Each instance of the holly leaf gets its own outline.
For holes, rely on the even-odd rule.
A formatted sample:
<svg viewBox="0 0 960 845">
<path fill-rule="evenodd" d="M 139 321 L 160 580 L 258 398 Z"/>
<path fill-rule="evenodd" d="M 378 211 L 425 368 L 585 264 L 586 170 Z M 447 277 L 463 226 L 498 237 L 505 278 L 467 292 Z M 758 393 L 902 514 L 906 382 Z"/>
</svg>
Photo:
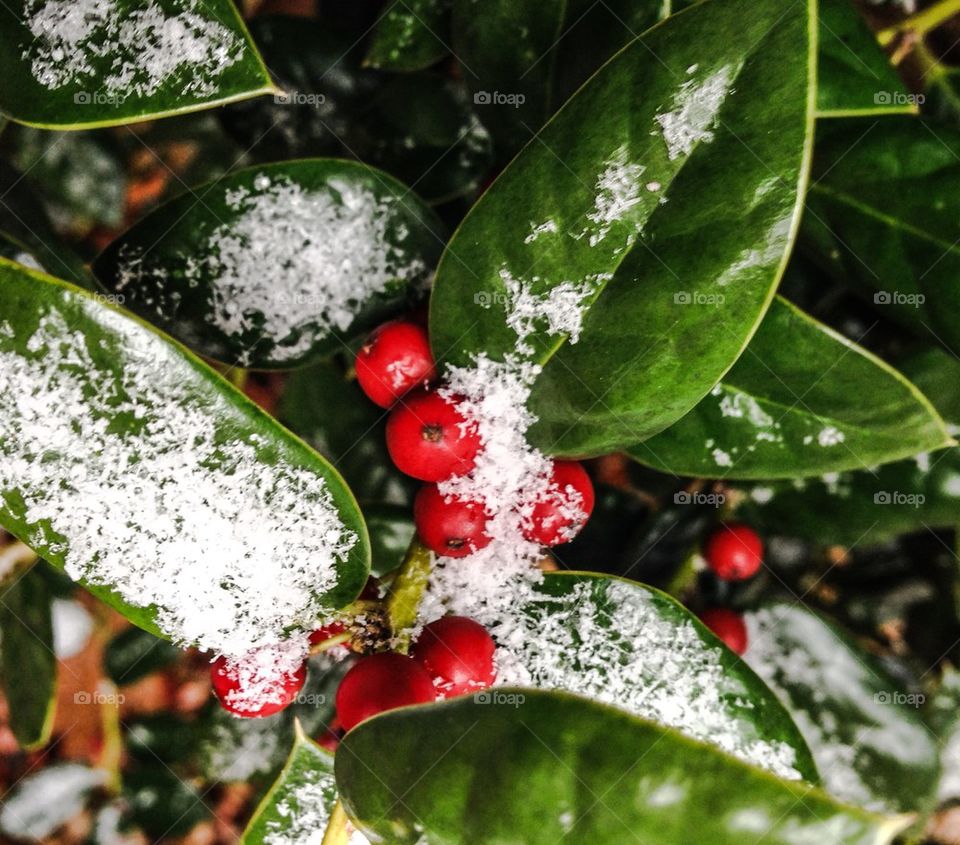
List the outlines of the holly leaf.
<svg viewBox="0 0 960 845">
<path fill-rule="evenodd" d="M 32 566 L 25 571 L 14 573 L 11 579 L 0 586 L 0 676 L 9 710 L 9 725 L 21 747 L 30 750 L 42 747 L 49 739 L 53 724 L 57 678 L 57 661 L 54 651 L 51 609 L 52 599 L 46 579 Z"/>
<path fill-rule="evenodd" d="M 637 840 L 668 845 L 704 841 L 722 845 L 737 845 L 759 837 L 773 845 L 786 845 L 804 841 L 829 841 L 857 845 L 889 843 L 907 820 L 884 817 L 838 802 L 811 785 L 780 779 L 673 731 L 607 706 L 564 693 L 506 688 L 424 707 L 403 708 L 380 715 L 356 727 L 344 738 L 335 761 L 336 781 L 348 814 L 369 836 L 393 842 L 432 845 L 550 845 L 563 840 L 611 845 Z M 497 778 L 481 776 L 496 771 Z"/>
<path fill-rule="evenodd" d="M 0 259 L 0 525 L 148 630 L 181 642 L 229 653 L 242 653 L 265 638 L 298 628 L 309 630 L 323 610 L 348 604 L 366 584 L 370 547 L 363 521 L 352 495 L 335 470 L 191 354 L 133 317 L 66 283 Z"/>
<path fill-rule="evenodd" d="M 139 0 L 113 0 L 69 9 L 63 0 L 17 0 L 0 19 L 0 38 L 8 47 L 0 56 L 0 75 L 6 82 L 0 95 L 0 109 L 13 120 L 42 128 L 73 128 L 117 125 L 193 111 L 274 91 L 269 75 L 232 3 L 227 0 L 166 0 L 162 3 Z"/>
<path fill-rule="evenodd" d="M 415 299 L 429 275 L 440 251 L 439 222 L 427 207 L 391 176 L 359 163 L 332 159 L 315 159 L 261 166 L 237 172 L 175 199 L 148 215 L 109 246 L 94 263 L 94 272 L 104 285 L 117 293 L 125 305 L 207 357 L 249 368 L 290 368 L 342 348 L 349 339 L 379 323 Z"/>
<path fill-rule="evenodd" d="M 817 773 L 802 738 L 785 710 L 748 667 L 680 604 L 662 592 L 625 579 L 586 573 L 548 573 L 534 595 L 504 618 L 485 620 L 497 641 L 501 683 L 567 691 L 617 707 L 716 746 L 731 754 L 783 776 L 818 781 Z"/>
<path fill-rule="evenodd" d="M 387 5 L 376 25 L 364 63 L 371 67 L 385 70 L 408 71 L 422 70 L 440 61 L 449 52 L 445 41 L 449 39 L 449 0 L 396 0 Z"/>
<path fill-rule="evenodd" d="M 284 768 L 259 805 L 241 839 L 242 845 L 268 845 L 279 840 L 294 842 L 319 842 L 330 821 L 337 799 L 337 793 L 334 775 L 334 757 L 306 737 L 298 722 L 294 745 Z"/>
<path fill-rule="evenodd" d="M 925 696 L 908 693 L 846 634 L 799 604 L 774 603 L 746 614 L 749 643 L 744 659 L 773 689 L 800 727 L 822 774 L 824 788 L 839 799 L 880 812 L 911 812 L 930 803 L 939 774 L 939 743 L 921 718 L 920 709 Z"/>
<path fill-rule="evenodd" d="M 960 324 L 954 315 L 960 310 L 960 287 L 955 282 L 960 269 L 960 192 L 960 131 L 913 117 L 884 117 L 866 124 L 855 120 L 828 121 L 818 131 L 816 154 L 803 235 L 804 245 L 839 283 L 851 284 L 866 295 L 883 315 L 899 321 L 925 338 L 954 348 L 960 347 Z"/>
<path fill-rule="evenodd" d="M 615 53 L 667 14 L 669 3 L 662 0 L 613 0 L 603 3 L 592 3 L 587 0 L 545 4 L 530 0 L 501 0 L 485 4 L 481 15 L 474 0 L 453 0 L 453 52 L 463 67 L 463 75 L 474 94 L 483 121 L 494 134 L 502 158 L 507 159 L 525 143 L 584 81 Z"/>
<path fill-rule="evenodd" d="M 919 109 L 852 0 L 819 0 L 819 49 L 817 117 L 865 116 L 895 113 L 916 113 Z"/>
<path fill-rule="evenodd" d="M 692 411 L 660 435 L 629 449 L 631 454 L 645 464 L 679 475 L 731 478 L 776 478 L 809 476 L 852 469 L 863 469 L 954 444 L 941 417 L 915 386 L 886 363 L 781 298 L 777 298 L 739 361 Z"/>
<path fill-rule="evenodd" d="M 770 302 L 792 242 L 802 188 L 812 109 L 810 11 L 803 2 L 788 6 L 769 0 L 752 4 L 749 19 L 735 0 L 713 0 L 666 20 L 620 51 L 568 102 L 473 207 L 450 242 L 440 264 L 431 303 L 431 336 L 435 353 L 447 363 L 468 364 L 479 353 L 495 359 L 520 351 L 543 368 L 529 402 L 539 421 L 529 432 L 533 444 L 552 455 L 602 454 L 637 443 L 661 431 L 696 405 L 739 356 Z"/>
</svg>

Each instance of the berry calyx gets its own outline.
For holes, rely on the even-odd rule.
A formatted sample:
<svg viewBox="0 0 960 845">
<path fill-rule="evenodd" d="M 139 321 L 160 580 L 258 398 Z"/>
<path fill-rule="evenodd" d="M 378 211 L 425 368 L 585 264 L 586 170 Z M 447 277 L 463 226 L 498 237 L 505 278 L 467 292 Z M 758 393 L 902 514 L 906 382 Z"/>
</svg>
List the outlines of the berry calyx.
<svg viewBox="0 0 960 845">
<path fill-rule="evenodd" d="M 301 663 L 297 669 L 291 672 L 280 672 L 276 674 L 255 661 L 235 660 L 220 655 L 211 665 L 211 681 L 213 689 L 220 703 L 229 712 L 242 718 L 257 718 L 271 716 L 286 708 L 296 697 L 304 685 L 306 677 L 306 663 Z"/>
<path fill-rule="evenodd" d="M 711 534 L 704 547 L 704 556 L 710 569 L 721 579 L 727 581 L 745 580 L 755 575 L 762 565 L 763 555 L 763 543 L 758 534 L 749 526 L 742 524 L 728 524 L 720 527 Z"/>
<path fill-rule="evenodd" d="M 441 481 L 454 476 L 466 474 L 473 468 L 476 456 L 481 447 L 480 437 L 475 428 L 458 412 L 456 399 L 448 399 L 435 392 L 423 390 L 411 394 L 391 412 L 386 428 L 386 440 L 389 453 L 396 466 L 406 474 L 423 481 Z"/>
<path fill-rule="evenodd" d="M 523 533 L 527 539 L 549 547 L 571 541 L 586 523 L 593 510 L 595 498 L 592 482 L 582 465 L 576 461 L 556 461 L 552 468 L 550 490 L 535 503 L 529 516 L 524 520 Z"/>
<path fill-rule="evenodd" d="M 741 614 L 728 608 L 719 607 L 705 610 L 701 615 L 701 620 L 725 645 L 738 655 L 743 655 L 747 649 L 748 641 L 748 635 L 745 622 Z"/>
<path fill-rule="evenodd" d="M 496 647 L 493 638 L 483 626 L 468 617 L 448 616 L 426 625 L 414 647 L 413 658 L 423 666 L 433 679 L 435 686 L 444 698 L 471 693 L 489 687 L 495 679 L 494 656 Z"/>
<path fill-rule="evenodd" d="M 346 674 L 339 685 L 336 697 L 337 716 L 344 729 L 348 731 L 361 722 L 381 712 L 409 705 L 434 701 L 437 695 L 432 681 L 426 670 L 411 658 L 397 653 L 385 652 L 362 657 Z"/>
<path fill-rule="evenodd" d="M 403 320 L 396 320 L 384 324 L 374 331 L 357 353 L 355 364 L 358 383 L 368 398 L 381 407 L 388 408 L 414 387 L 435 376 L 435 366 L 426 330 L 415 322 Z"/>
<path fill-rule="evenodd" d="M 414 522 L 421 541 L 436 554 L 454 558 L 464 557 L 487 546 L 491 539 L 485 530 L 488 516 L 482 503 L 463 500 L 454 496 L 446 497 L 440 493 L 436 485 L 430 484 L 422 487 L 415 497 L 414 506 Z"/>
</svg>

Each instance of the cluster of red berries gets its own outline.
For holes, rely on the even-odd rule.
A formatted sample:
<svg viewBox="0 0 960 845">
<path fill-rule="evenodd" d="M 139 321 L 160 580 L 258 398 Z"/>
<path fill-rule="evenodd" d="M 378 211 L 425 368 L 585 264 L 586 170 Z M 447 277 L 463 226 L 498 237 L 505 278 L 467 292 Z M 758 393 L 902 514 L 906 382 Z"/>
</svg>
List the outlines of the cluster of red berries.
<svg viewBox="0 0 960 845">
<path fill-rule="evenodd" d="M 437 373 L 425 329 L 415 321 L 395 320 L 377 328 L 358 352 L 355 365 L 359 384 L 369 398 L 381 407 L 392 408 L 386 427 L 387 448 L 394 463 L 402 472 L 426 483 L 417 494 L 414 506 L 414 519 L 421 541 L 435 553 L 450 557 L 464 557 L 488 545 L 491 539 L 485 529 L 490 516 L 483 503 L 441 494 L 436 483 L 471 472 L 483 445 L 475 425 L 459 412 L 459 397 L 442 395 L 430 386 Z M 589 476 L 578 462 L 557 460 L 552 467 L 551 489 L 558 492 L 537 502 L 523 524 L 525 538 L 549 547 L 571 540 L 592 512 L 595 496 Z"/>
<path fill-rule="evenodd" d="M 717 577 L 724 581 L 742 581 L 753 577 L 761 568 L 763 561 L 763 542 L 759 535 L 749 526 L 738 523 L 724 524 L 711 534 L 704 545 L 703 553 L 708 566 Z M 747 629 L 743 617 L 732 609 L 721 607 L 706 609 L 700 617 L 704 624 L 735 653 L 742 655 L 746 650 L 748 643 Z"/>
</svg>

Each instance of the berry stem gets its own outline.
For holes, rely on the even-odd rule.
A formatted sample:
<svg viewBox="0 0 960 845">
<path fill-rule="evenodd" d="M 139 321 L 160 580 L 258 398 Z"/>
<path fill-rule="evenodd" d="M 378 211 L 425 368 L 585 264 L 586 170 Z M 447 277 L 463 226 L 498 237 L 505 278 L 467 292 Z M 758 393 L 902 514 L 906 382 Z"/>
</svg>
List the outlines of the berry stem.
<svg viewBox="0 0 960 845">
<path fill-rule="evenodd" d="M 410 643 L 410 631 L 416 625 L 420 605 L 431 574 L 433 557 L 431 552 L 415 537 L 409 547 L 395 579 L 392 584 L 387 602 L 388 618 L 393 637 L 393 650 L 403 654 L 407 653 Z"/>
</svg>

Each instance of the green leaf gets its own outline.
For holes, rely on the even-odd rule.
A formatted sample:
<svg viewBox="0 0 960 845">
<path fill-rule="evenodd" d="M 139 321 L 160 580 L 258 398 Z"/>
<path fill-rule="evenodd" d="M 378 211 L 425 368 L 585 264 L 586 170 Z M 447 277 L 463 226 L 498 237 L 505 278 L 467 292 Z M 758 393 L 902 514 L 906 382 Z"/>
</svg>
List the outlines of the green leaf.
<svg viewBox="0 0 960 845">
<path fill-rule="evenodd" d="M 819 49 L 817 117 L 865 116 L 888 113 L 915 113 L 917 109 L 914 99 L 910 97 L 902 81 L 886 56 L 852 0 L 819 0 Z"/>
<path fill-rule="evenodd" d="M 0 96 L 0 109 L 13 120 L 43 128 L 73 128 L 116 125 L 192 111 L 274 91 L 267 72 L 230 0 L 165 0 L 156 3 L 131 0 L 110 0 L 104 3 L 87 2 L 68 11 L 61 0 L 18 0 L 0 19 L 0 38 L 7 47 L 0 55 L 0 76 L 6 81 Z"/>
<path fill-rule="evenodd" d="M 385 70 L 412 71 L 424 69 L 438 62 L 449 52 L 445 42 L 449 39 L 448 28 L 448 0 L 396 0 L 386 7 L 374 30 L 365 61 L 368 66 Z"/>
<path fill-rule="evenodd" d="M 865 542 L 880 542 L 910 531 L 954 527 L 960 505 L 960 448 L 952 447 L 933 454 L 921 453 L 911 458 L 868 470 L 829 474 L 823 478 L 807 479 L 801 482 L 764 484 L 748 489 L 749 497 L 745 512 L 751 520 L 768 531 L 802 537 L 816 542 L 855 545 Z M 952 427 L 960 423 L 960 361 L 938 349 L 927 349 L 900 363 L 901 371 L 935 403 L 937 409 Z"/>
<path fill-rule="evenodd" d="M 175 662 L 182 653 L 176 647 L 146 631 L 134 626 L 126 629 L 115 635 L 105 647 L 103 658 L 105 671 L 110 679 L 119 686 L 131 684 L 150 674 Z"/>
<path fill-rule="evenodd" d="M 960 348 L 960 287 L 955 283 L 960 269 L 960 190 L 960 131 L 925 120 L 908 117 L 886 117 L 874 121 L 840 120 L 819 124 L 813 180 L 807 197 L 808 213 L 804 219 L 803 242 L 838 282 L 851 284 L 865 293 L 885 316 L 898 320 L 928 340 Z"/>
<path fill-rule="evenodd" d="M 824 788 L 840 799 L 881 812 L 914 811 L 930 803 L 939 773 L 939 743 L 923 722 L 919 709 L 925 697 L 908 693 L 843 632 L 798 604 L 775 603 L 746 615 L 750 643 L 743 659 L 768 683 L 795 718 L 806 739 L 823 776 Z"/>
<path fill-rule="evenodd" d="M 53 723 L 57 677 L 57 662 L 53 647 L 53 635 L 51 611 L 51 598 L 47 584 L 40 571 L 31 566 L 24 572 L 15 574 L 10 582 L 0 585 L 0 675 L 9 709 L 9 724 L 20 746 L 28 750 L 42 747 L 49 740 Z"/>
<path fill-rule="evenodd" d="M 645 464 L 679 475 L 731 478 L 771 478 L 800 477 L 852 469 L 863 469 L 953 444 L 943 421 L 920 391 L 892 367 L 779 297 L 773 304 L 743 355 L 699 405 L 665 432 L 632 448 L 629 453 Z"/>
<path fill-rule="evenodd" d="M 715 745 L 738 757 L 785 776 L 817 780 L 816 771 L 803 740 L 785 710 L 752 671 L 679 603 L 660 591 L 623 579 L 587 573 L 548 573 L 533 598 L 490 627 L 499 644 L 501 682 L 569 691 L 616 706 Z"/>
<path fill-rule="evenodd" d="M 536 321 L 525 343 L 542 369 L 529 404 L 540 420 L 529 432 L 534 444 L 551 455 L 603 454 L 653 436 L 684 414 L 706 394 L 740 354 L 768 306 L 793 239 L 811 126 L 809 8 L 767 0 L 752 4 L 749 18 L 736 0 L 714 0 L 666 20 L 616 55 L 571 99 L 478 201 L 451 241 L 440 264 L 431 305 L 431 334 L 435 352 L 448 363 L 469 364 L 476 353 L 498 359 L 517 350 L 516 326 L 538 306 L 548 305 L 553 319 Z"/>
<path fill-rule="evenodd" d="M 334 469 L 183 348 L 96 296 L 0 259 L 0 525 L 150 631 L 207 648 L 252 646 L 263 635 L 297 628 L 310 629 L 325 608 L 340 608 L 354 599 L 367 580 L 370 544 L 353 496 Z"/>
<path fill-rule="evenodd" d="M 250 368 L 289 368 L 344 347 L 346 341 L 409 303 L 427 279 L 440 251 L 439 221 L 410 191 L 391 177 L 359 163 L 332 159 L 318 159 L 265 165 L 237 172 L 178 198 L 157 209 L 112 243 L 94 263 L 94 272 L 104 285 L 123 296 L 125 305 L 207 357 Z"/>
<path fill-rule="evenodd" d="M 453 49 L 481 112 L 481 119 L 493 132 L 502 158 L 509 158 L 532 136 L 560 106 L 605 61 L 669 12 L 669 0 L 611 0 L 602 4 L 581 0 L 546 4 L 530 0 L 496 0 L 479 7 L 474 0 L 453 0 Z"/>
<path fill-rule="evenodd" d="M 211 816 L 211 808 L 207 806 L 204 800 L 206 793 L 165 766 L 140 767 L 123 775 L 123 798 L 127 808 L 126 816 L 129 821 L 146 832 L 152 840 L 184 836 L 195 826 Z"/>
<path fill-rule="evenodd" d="M 887 844 L 904 825 L 904 818 L 886 818 L 837 802 L 813 786 L 780 780 L 680 734 L 597 703 L 561 693 L 510 688 L 493 695 L 457 698 L 441 704 L 390 711 L 361 724 L 345 737 L 335 760 L 336 780 L 348 815 L 372 836 L 383 836 L 388 842 L 430 845 L 552 845 L 560 841 L 615 845 L 633 841 L 675 845 L 707 841 L 721 845 L 739 845 L 750 840 L 779 845 L 819 841 L 861 845 Z"/>
<path fill-rule="evenodd" d="M 333 766 L 334 758 L 304 735 L 298 724 L 294 746 L 283 770 L 259 805 L 241 839 L 242 845 L 262 845 L 280 840 L 287 842 L 318 842 L 329 822 L 337 797 Z"/>
</svg>

